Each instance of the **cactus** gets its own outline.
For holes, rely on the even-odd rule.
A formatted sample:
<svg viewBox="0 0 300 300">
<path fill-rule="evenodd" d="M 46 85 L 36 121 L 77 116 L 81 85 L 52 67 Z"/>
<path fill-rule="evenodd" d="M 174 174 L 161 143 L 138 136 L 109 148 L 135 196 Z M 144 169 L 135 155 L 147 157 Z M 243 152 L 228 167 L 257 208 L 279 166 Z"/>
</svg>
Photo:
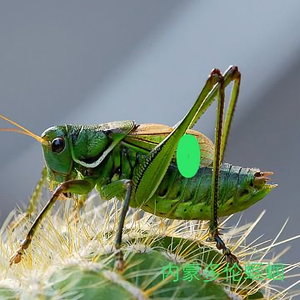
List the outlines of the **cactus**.
<svg viewBox="0 0 300 300">
<path fill-rule="evenodd" d="M 69 200 L 60 205 L 56 212 L 48 215 L 20 263 L 9 268 L 8 259 L 18 246 L 20 239 L 24 237 L 33 218 L 27 219 L 13 231 L 7 226 L 13 213 L 3 225 L 0 234 L 0 299 L 199 299 L 284 299 L 289 297 L 288 291 L 277 292 L 270 288 L 270 279 L 257 280 L 245 272 L 245 264 L 259 260 L 262 253 L 253 247 L 242 246 L 243 242 L 258 221 L 239 229 L 235 228 L 235 238 L 230 232 L 222 237 L 240 258 L 240 266 L 236 265 L 230 266 L 225 263 L 224 259 L 213 243 L 207 241 L 207 222 L 170 220 L 159 218 L 132 208 L 126 219 L 122 247 L 125 255 L 126 267 L 121 273 L 114 270 L 114 259 L 115 255 L 114 242 L 120 211 L 120 203 L 114 200 L 99 205 L 92 195 L 86 202 L 80 213 L 72 208 Z M 285 271 L 297 266 L 286 266 Z M 236 236 L 242 232 L 242 237 Z M 245 259 L 251 255 L 251 260 Z"/>
</svg>

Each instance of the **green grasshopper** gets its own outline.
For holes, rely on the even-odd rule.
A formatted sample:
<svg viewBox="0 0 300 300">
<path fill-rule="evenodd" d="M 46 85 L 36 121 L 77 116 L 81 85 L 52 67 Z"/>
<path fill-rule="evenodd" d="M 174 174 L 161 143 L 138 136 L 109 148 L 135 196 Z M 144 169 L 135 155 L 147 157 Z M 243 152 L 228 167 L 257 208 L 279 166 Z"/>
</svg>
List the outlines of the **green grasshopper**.
<svg viewBox="0 0 300 300">
<path fill-rule="evenodd" d="M 218 217 L 226 216 L 246 209 L 265 197 L 276 185 L 267 183 L 272 172 L 262 172 L 258 169 L 233 166 L 222 162 L 239 92 L 241 75 L 236 66 L 230 66 L 223 75 L 218 69 L 213 69 L 208 78 L 205 85 L 196 101 L 184 118 L 173 127 L 157 124 L 146 124 L 138 125 L 133 121 L 121 121 L 95 125 L 68 125 L 51 127 L 38 136 L 2 115 L 0 117 L 19 128 L 2 128 L 1 131 L 13 131 L 31 136 L 42 144 L 48 178 L 55 188 L 52 196 L 34 221 L 25 239 L 10 260 L 10 264 L 20 262 L 22 256 L 30 244 L 39 224 L 60 196 L 87 195 L 94 187 L 98 190 L 102 199 L 109 200 L 115 197 L 123 202 L 116 239 L 116 268 L 121 271 L 125 265 L 121 249 L 122 233 L 125 217 L 129 207 L 138 208 L 155 215 L 172 219 L 195 220 L 210 220 L 209 227 L 210 235 L 216 243 L 217 248 L 222 251 L 227 260 L 231 264 L 238 261 L 219 236 Z M 176 151 L 180 138 L 186 134 L 192 134 L 197 138 L 201 151 L 201 163 L 198 171 L 194 177 L 186 178 L 181 175 L 176 164 Z M 192 129 L 198 120 L 216 98 L 218 102 L 215 136 L 215 145 L 204 135 Z M 223 120 L 225 99 L 225 87 L 233 81 L 232 91 L 225 120 Z"/>
</svg>

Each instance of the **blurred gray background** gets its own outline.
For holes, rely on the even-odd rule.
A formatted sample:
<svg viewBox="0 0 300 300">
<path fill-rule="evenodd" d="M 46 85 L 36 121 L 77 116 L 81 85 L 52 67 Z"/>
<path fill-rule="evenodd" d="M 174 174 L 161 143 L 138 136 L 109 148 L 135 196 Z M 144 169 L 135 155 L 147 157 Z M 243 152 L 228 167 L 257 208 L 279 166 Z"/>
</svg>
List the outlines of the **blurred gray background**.
<svg viewBox="0 0 300 300">
<path fill-rule="evenodd" d="M 0 112 L 38 134 L 50 126 L 68 123 L 81 123 L 90 124 L 132 119 L 139 123 L 162 123 L 172 126 L 181 119 L 194 102 L 212 68 L 216 67 L 223 71 L 231 64 L 237 65 L 242 74 L 240 95 L 225 158 L 227 162 L 246 167 L 257 167 L 262 170 L 275 172 L 272 180 L 280 185 L 262 201 L 244 212 L 242 223 L 255 220 L 265 208 L 266 213 L 247 241 L 251 241 L 264 233 L 262 240 L 274 238 L 288 217 L 289 221 L 279 240 L 285 239 L 300 234 L 299 221 L 300 198 L 299 194 L 300 144 L 299 96 L 300 68 L 300 1 L 250 1 L 240 3 L 236 1 L 137 1 L 74 1 L 0 1 Z M 40 146 L 34 139 L 12 133 L 0 132 L 0 225 L 16 204 L 26 204 L 40 175 L 44 163 Z M 197 124 L 196 129 L 206 134 L 213 140 L 216 109 L 214 104 Z M 289 263 L 299 261 L 300 240 L 289 242 L 291 250 L 282 256 L 280 262 Z M 299 279 L 292 278 L 277 284 L 285 286 Z M 0 127 L 12 127 L 5 122 L 0 120 Z M 287 246 L 276 247 L 276 255 Z"/>
</svg>

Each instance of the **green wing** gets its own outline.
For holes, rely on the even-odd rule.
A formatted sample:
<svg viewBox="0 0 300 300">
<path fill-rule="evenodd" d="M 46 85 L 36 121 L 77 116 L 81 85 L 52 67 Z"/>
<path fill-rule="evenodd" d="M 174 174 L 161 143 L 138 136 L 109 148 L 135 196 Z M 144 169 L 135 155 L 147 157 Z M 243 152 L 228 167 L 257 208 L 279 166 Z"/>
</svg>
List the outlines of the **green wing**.
<svg viewBox="0 0 300 300">
<path fill-rule="evenodd" d="M 166 137 L 171 131 L 172 133 L 173 128 L 166 125 L 160 124 L 155 124 L 151 123 L 149 124 L 144 124 L 138 125 L 136 129 L 132 130 L 123 140 L 122 143 L 138 152 L 143 153 L 148 153 Z M 201 167 L 212 166 L 214 153 L 214 145 L 212 141 L 207 137 L 203 134 L 197 131 L 193 130 L 187 130 L 187 134 L 192 134 L 197 138 L 200 148 L 201 163 Z M 176 152 L 173 158 L 173 162 L 175 162 Z"/>
</svg>

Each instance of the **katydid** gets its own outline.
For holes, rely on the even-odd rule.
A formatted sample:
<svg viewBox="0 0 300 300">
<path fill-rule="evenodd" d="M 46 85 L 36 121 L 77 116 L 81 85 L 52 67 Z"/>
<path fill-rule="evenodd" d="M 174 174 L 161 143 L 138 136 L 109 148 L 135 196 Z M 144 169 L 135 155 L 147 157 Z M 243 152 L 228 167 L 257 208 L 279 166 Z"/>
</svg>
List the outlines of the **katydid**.
<svg viewBox="0 0 300 300">
<path fill-rule="evenodd" d="M 173 127 L 159 124 L 144 124 L 138 125 L 133 121 L 112 122 L 98 125 L 67 125 L 51 127 L 38 136 L 2 115 L 0 117 L 18 127 L 18 129 L 10 128 L 0 130 L 17 132 L 31 136 L 41 143 L 43 150 L 48 179 L 55 188 L 52 196 L 33 223 L 25 239 L 10 260 L 10 264 L 20 262 L 22 256 L 30 244 L 39 224 L 61 194 L 70 197 L 74 195 L 87 195 L 94 187 L 98 190 L 102 199 L 109 200 L 115 197 L 123 202 L 116 239 L 116 268 L 121 271 L 125 264 L 121 249 L 122 233 L 125 217 L 129 207 L 138 208 L 155 215 L 172 219 L 195 220 L 210 220 L 209 231 L 219 250 L 222 250 L 230 264 L 238 261 L 219 236 L 218 217 L 229 215 L 246 209 L 265 197 L 276 185 L 267 183 L 272 172 L 262 172 L 258 169 L 233 166 L 222 162 L 239 92 L 241 75 L 236 66 L 230 66 L 223 75 L 218 69 L 213 69 L 196 101 L 184 118 Z M 176 151 L 179 141 L 186 133 L 196 137 L 201 150 L 201 165 L 193 178 L 185 178 L 180 174 L 176 161 Z M 218 102 L 215 138 L 215 145 L 204 135 L 192 129 L 198 120 L 216 98 Z M 232 91 L 225 120 L 224 119 L 225 87 L 233 81 Z"/>
</svg>

